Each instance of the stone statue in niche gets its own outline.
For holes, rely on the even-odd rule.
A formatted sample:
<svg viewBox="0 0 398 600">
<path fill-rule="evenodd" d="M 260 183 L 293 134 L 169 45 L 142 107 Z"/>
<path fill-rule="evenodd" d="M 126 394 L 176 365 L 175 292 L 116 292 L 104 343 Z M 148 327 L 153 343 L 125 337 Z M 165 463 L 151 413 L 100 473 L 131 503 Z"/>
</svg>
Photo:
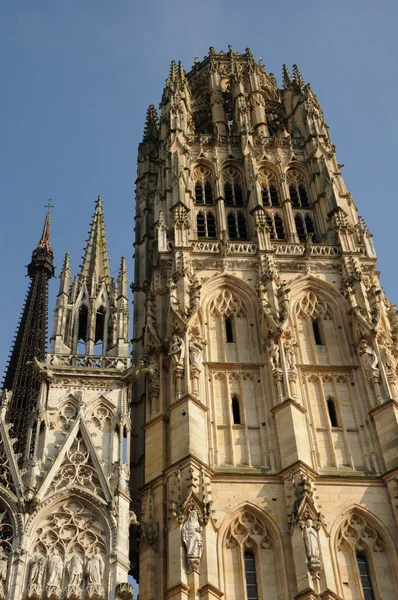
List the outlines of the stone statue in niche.
<svg viewBox="0 0 398 600">
<path fill-rule="evenodd" d="M 61 588 L 62 578 L 64 565 L 63 560 L 59 553 L 58 549 L 55 548 L 50 556 L 48 560 L 48 569 L 47 590 L 47 594 L 49 597 L 52 593 L 56 597 L 59 593 Z"/>
<path fill-rule="evenodd" d="M 82 585 L 83 579 L 83 561 L 79 555 L 73 555 L 67 567 L 68 575 L 69 579 L 68 592 L 76 591 L 70 588 L 75 588 L 80 589 Z"/>
<path fill-rule="evenodd" d="M 29 582 L 29 594 L 37 593 L 40 597 L 42 591 L 42 587 L 44 571 L 45 567 L 45 561 L 44 557 L 40 555 L 37 555 L 32 558 L 30 571 Z"/>
<path fill-rule="evenodd" d="M 314 526 L 312 519 L 306 519 L 303 531 L 303 535 L 308 561 L 315 559 L 319 560 L 319 551 L 318 534 Z"/>
<path fill-rule="evenodd" d="M 303 527 L 303 537 L 307 558 L 308 568 L 311 575 L 314 579 L 319 579 L 321 571 L 320 552 L 319 547 L 318 532 L 314 525 L 312 518 L 307 518 Z"/>
<path fill-rule="evenodd" d="M 171 359 L 172 365 L 182 365 L 185 353 L 184 342 L 178 335 L 174 335 L 171 340 L 170 348 L 168 353 Z"/>
<path fill-rule="evenodd" d="M 5 593 L 4 588 L 7 577 L 8 565 L 8 558 L 4 552 L 4 550 L 0 545 L 0 599 L 6 598 L 5 597 Z"/>
<path fill-rule="evenodd" d="M 286 365 L 288 370 L 295 370 L 296 362 L 295 353 L 292 344 L 290 340 L 287 340 L 285 344 L 285 353 Z"/>
<path fill-rule="evenodd" d="M 273 339 L 271 339 L 270 342 L 268 350 L 269 350 L 269 355 L 272 368 L 273 369 L 278 369 L 280 366 L 280 355 L 278 343 Z"/>
<path fill-rule="evenodd" d="M 190 366 L 195 368 L 200 369 L 203 359 L 203 344 L 197 339 L 192 339 L 189 344 L 189 350 Z"/>
<path fill-rule="evenodd" d="M 199 522 L 197 511 L 192 509 L 182 527 L 182 539 L 185 545 L 187 553 L 188 571 L 194 571 L 199 572 L 200 559 L 201 559 L 203 550 L 202 533 L 202 528 Z"/>
<path fill-rule="evenodd" d="M 362 363 L 366 372 L 371 383 L 376 383 L 379 379 L 380 372 L 377 366 L 379 361 L 375 352 L 371 347 L 366 339 L 362 339 L 359 345 L 359 356 Z"/>
<path fill-rule="evenodd" d="M 100 552 L 100 548 L 97 546 L 95 549 L 94 554 L 88 561 L 86 570 L 87 582 L 87 597 L 104 598 L 104 590 L 102 584 L 103 575 L 105 566 L 104 561 Z"/>
</svg>

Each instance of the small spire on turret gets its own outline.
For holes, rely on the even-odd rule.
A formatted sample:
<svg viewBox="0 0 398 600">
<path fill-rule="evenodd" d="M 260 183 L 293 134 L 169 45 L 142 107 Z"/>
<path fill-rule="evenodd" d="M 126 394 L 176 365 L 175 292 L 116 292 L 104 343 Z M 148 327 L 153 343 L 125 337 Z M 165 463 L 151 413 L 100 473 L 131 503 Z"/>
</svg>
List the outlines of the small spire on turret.
<svg viewBox="0 0 398 600">
<path fill-rule="evenodd" d="M 293 80 L 298 89 L 300 89 L 300 90 L 304 88 L 305 84 L 304 80 L 298 68 L 297 64 L 293 64 Z"/>
<path fill-rule="evenodd" d="M 99 195 L 96 202 L 95 210 L 91 224 L 80 273 L 80 280 L 86 280 L 87 284 L 89 288 L 100 283 L 104 280 L 108 285 L 109 279 L 109 262 L 102 207 L 102 199 Z M 89 290 L 95 294 L 95 290 Z"/>
<path fill-rule="evenodd" d="M 174 84 L 174 83 L 177 79 L 177 68 L 176 63 L 173 59 L 171 62 L 170 69 L 169 77 L 166 81 L 167 84 Z"/>
<path fill-rule="evenodd" d="M 143 141 L 153 141 L 157 140 L 158 136 L 159 121 L 157 112 L 155 107 L 152 103 L 147 109 L 145 126 L 144 130 Z"/>
<path fill-rule="evenodd" d="M 271 81 L 275 87 L 276 90 L 278 90 L 278 83 L 274 74 L 273 73 L 269 73 L 269 77 Z"/>
<path fill-rule="evenodd" d="M 290 74 L 288 68 L 286 64 L 283 64 L 283 84 L 285 89 L 287 89 L 291 87 L 292 82 Z"/>
<path fill-rule="evenodd" d="M 118 295 L 119 297 L 123 296 L 127 298 L 127 293 L 128 279 L 127 274 L 126 257 L 122 255 L 118 276 Z"/>
<path fill-rule="evenodd" d="M 179 61 L 178 64 L 178 76 L 179 82 L 182 86 L 185 83 L 186 75 L 183 65 L 181 61 Z"/>
<path fill-rule="evenodd" d="M 64 258 L 63 265 L 61 270 L 60 277 L 59 295 L 64 294 L 68 295 L 69 291 L 69 285 L 71 273 L 70 266 L 70 257 L 69 253 L 66 253 Z"/>
</svg>

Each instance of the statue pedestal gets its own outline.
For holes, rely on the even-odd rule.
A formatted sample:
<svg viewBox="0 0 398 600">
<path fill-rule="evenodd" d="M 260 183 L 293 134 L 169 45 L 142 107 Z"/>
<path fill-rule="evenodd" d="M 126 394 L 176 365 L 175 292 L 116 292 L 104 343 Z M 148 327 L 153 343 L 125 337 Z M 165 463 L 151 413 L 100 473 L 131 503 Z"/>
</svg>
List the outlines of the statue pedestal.
<svg viewBox="0 0 398 600">
<path fill-rule="evenodd" d="M 65 596 L 65 600 L 82 600 L 83 595 L 81 587 L 80 587 L 76 585 L 68 585 L 66 589 Z"/>
<path fill-rule="evenodd" d="M 100 584 L 95 583 L 93 584 L 88 584 L 85 595 L 85 600 L 105 600 L 105 594 L 103 586 Z"/>
</svg>

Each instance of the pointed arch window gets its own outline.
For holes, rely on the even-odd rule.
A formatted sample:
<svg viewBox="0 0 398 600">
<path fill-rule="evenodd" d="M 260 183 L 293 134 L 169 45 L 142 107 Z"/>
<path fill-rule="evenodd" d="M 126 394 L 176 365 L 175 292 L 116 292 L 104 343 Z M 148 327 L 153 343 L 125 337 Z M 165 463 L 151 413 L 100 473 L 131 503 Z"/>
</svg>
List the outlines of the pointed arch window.
<svg viewBox="0 0 398 600">
<path fill-rule="evenodd" d="M 280 206 L 279 194 L 277 186 L 277 180 L 275 174 L 270 171 L 264 170 L 259 171 L 259 177 L 261 185 L 262 195 L 262 201 L 264 206 L 274 206 L 276 207 Z"/>
<path fill-rule="evenodd" d="M 312 234 L 313 241 L 316 241 L 314 222 L 312 216 L 307 213 L 304 215 L 298 212 L 295 216 L 296 231 L 299 238 L 300 242 L 305 242 L 308 235 Z"/>
<path fill-rule="evenodd" d="M 246 550 L 244 553 L 244 560 L 245 574 L 246 584 L 247 600 L 259 600 L 257 581 L 256 563 L 254 553 L 250 550 Z"/>
<path fill-rule="evenodd" d="M 224 193 L 225 205 L 229 206 L 233 206 L 240 207 L 244 206 L 244 201 L 242 180 L 240 172 L 235 168 L 231 166 L 226 168 L 223 173 L 224 185 Z"/>
<path fill-rule="evenodd" d="M 368 563 L 366 555 L 364 553 L 358 552 L 356 555 L 357 565 L 362 588 L 362 591 L 364 596 L 364 600 L 375 600 L 374 592 Z"/>
<path fill-rule="evenodd" d="M 339 427 L 339 423 L 337 415 L 336 405 L 335 401 L 332 397 L 328 397 L 326 403 L 327 401 L 327 406 L 331 427 Z"/>
<path fill-rule="evenodd" d="M 239 398 L 235 393 L 232 397 L 231 402 L 232 413 L 233 419 L 233 424 L 236 425 L 240 425 L 241 423 L 241 418 L 240 403 Z"/>
<path fill-rule="evenodd" d="M 212 134 L 213 132 L 212 112 L 211 105 L 210 95 L 208 91 L 202 91 L 194 100 L 192 104 L 193 114 L 194 115 L 195 131 L 202 134 Z"/>
<path fill-rule="evenodd" d="M 310 206 L 309 196 L 308 194 L 306 182 L 303 174 L 299 171 L 295 169 L 291 169 L 288 173 L 288 182 L 289 186 L 290 198 L 293 208 L 309 208 Z"/>
<path fill-rule="evenodd" d="M 210 169 L 200 164 L 194 171 L 195 193 L 195 203 L 198 204 L 213 205 L 214 201 L 212 181 L 212 174 Z"/>
<path fill-rule="evenodd" d="M 241 211 L 229 211 L 227 215 L 228 231 L 230 240 L 247 239 L 248 235 L 247 230 L 246 215 Z"/>
<path fill-rule="evenodd" d="M 214 214 L 212 211 L 200 210 L 197 214 L 197 233 L 198 237 L 205 237 L 216 238 L 216 219 Z"/>
</svg>

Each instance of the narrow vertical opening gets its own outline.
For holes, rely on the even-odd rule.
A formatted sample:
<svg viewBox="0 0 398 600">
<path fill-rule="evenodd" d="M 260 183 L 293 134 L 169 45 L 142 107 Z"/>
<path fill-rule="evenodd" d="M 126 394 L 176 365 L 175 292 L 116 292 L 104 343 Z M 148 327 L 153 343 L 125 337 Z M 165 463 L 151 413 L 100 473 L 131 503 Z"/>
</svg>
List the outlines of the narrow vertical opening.
<svg viewBox="0 0 398 600">
<path fill-rule="evenodd" d="M 301 206 L 304 208 L 309 207 L 309 200 L 306 188 L 305 187 L 303 184 L 300 184 L 299 187 L 299 193 Z"/>
<path fill-rule="evenodd" d="M 127 461 L 127 430 L 125 426 L 123 429 L 122 449 L 122 461 L 125 462 Z"/>
<path fill-rule="evenodd" d="M 32 459 L 34 455 L 35 444 L 36 440 L 37 432 L 37 421 L 35 420 L 32 426 L 30 443 L 29 452 L 29 459 Z"/>
<path fill-rule="evenodd" d="M 236 221 L 235 214 L 234 212 L 229 212 L 227 216 L 228 230 L 230 240 L 231 239 L 237 239 L 238 237 L 237 225 Z"/>
<path fill-rule="evenodd" d="M 254 555 L 252 551 L 245 551 L 244 556 L 245 575 L 246 581 L 247 600 L 259 600 L 256 569 L 255 559 Z"/>
<path fill-rule="evenodd" d="M 102 307 L 97 310 L 96 315 L 95 338 L 95 354 L 103 355 L 104 345 L 103 346 L 104 339 L 105 315 L 105 309 Z"/>
<path fill-rule="evenodd" d="M 272 206 L 280 206 L 279 200 L 278 191 L 274 186 L 270 186 L 270 192 L 271 202 Z"/>
<path fill-rule="evenodd" d="M 205 204 L 209 204 L 212 205 L 213 203 L 213 191 L 212 186 L 210 182 L 206 182 L 204 187 L 205 203 Z"/>
<path fill-rule="evenodd" d="M 356 557 L 362 589 L 364 600 L 375 600 L 374 592 L 372 583 L 370 575 L 369 567 L 366 555 L 362 553 L 357 553 Z"/>
<path fill-rule="evenodd" d="M 232 397 L 231 406 L 232 404 L 232 409 L 233 423 L 236 425 L 240 425 L 241 423 L 240 404 L 238 396 L 235 393 Z"/>
<path fill-rule="evenodd" d="M 298 207 L 300 206 L 299 198 L 296 186 L 292 184 L 289 187 L 290 197 L 291 203 L 292 201 L 292 206 L 297 208 Z"/>
<path fill-rule="evenodd" d="M 277 239 L 282 240 L 286 239 L 285 238 L 284 227 L 282 218 L 278 215 L 276 215 L 274 219 L 275 229 L 277 237 Z"/>
<path fill-rule="evenodd" d="M 335 402 L 333 398 L 329 397 L 328 399 L 327 397 L 327 405 L 329 416 L 330 422 L 332 427 L 339 427 L 339 423 L 338 421 L 336 407 Z"/>
<path fill-rule="evenodd" d="M 87 327 L 88 323 L 88 309 L 85 305 L 80 307 L 78 314 L 78 349 L 77 347 L 78 354 L 85 354 L 86 352 Z"/>
<path fill-rule="evenodd" d="M 198 237 L 206 237 L 206 233 L 205 218 L 204 214 L 200 211 L 197 215 L 197 233 Z"/>
<path fill-rule="evenodd" d="M 202 183 L 200 182 L 196 182 L 195 187 L 195 202 L 198 203 L 203 204 L 203 190 Z"/>
<path fill-rule="evenodd" d="M 207 215 L 207 236 L 210 237 L 216 237 L 216 222 L 214 214 L 212 212 L 208 212 Z"/>
<path fill-rule="evenodd" d="M 318 318 L 314 320 L 312 320 L 312 325 L 314 336 L 316 346 L 317 345 L 324 345 L 323 342 L 320 325 Z"/>
<path fill-rule="evenodd" d="M 233 326 L 232 319 L 227 317 L 225 319 L 225 324 L 226 342 L 229 343 L 234 343 Z"/>
</svg>

